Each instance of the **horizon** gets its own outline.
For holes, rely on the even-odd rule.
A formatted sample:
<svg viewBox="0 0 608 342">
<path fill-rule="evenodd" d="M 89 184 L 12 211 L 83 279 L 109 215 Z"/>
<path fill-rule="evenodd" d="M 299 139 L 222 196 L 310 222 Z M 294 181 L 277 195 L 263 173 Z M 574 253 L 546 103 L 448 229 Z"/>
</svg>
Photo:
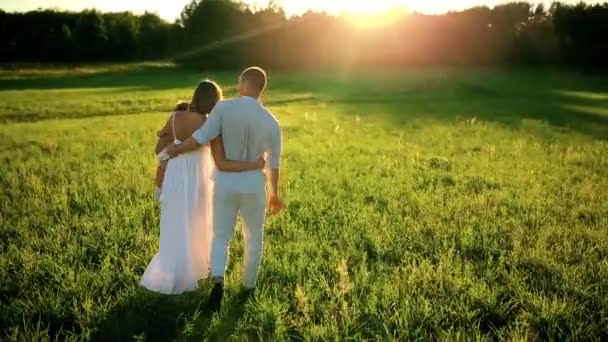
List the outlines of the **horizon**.
<svg viewBox="0 0 608 342">
<path fill-rule="evenodd" d="M 497 0 L 484 1 L 472 0 L 423 1 L 419 0 L 377 0 L 371 5 L 367 2 L 360 1 L 338 0 L 331 1 L 319 0 L 312 0 L 304 2 L 297 0 L 285 0 L 279 1 L 288 17 L 300 15 L 308 11 L 323 12 L 333 15 L 339 15 L 343 13 L 354 15 L 376 14 L 395 9 L 399 9 L 427 14 L 440 14 L 452 11 L 457 11 L 479 6 L 492 7 L 513 1 Z M 173 22 L 178 19 L 184 7 L 191 0 L 177 0 L 172 2 L 136 0 L 132 1 L 112 0 L 107 0 L 101 5 L 95 0 L 54 0 L 24 0 L 20 1 L 8 0 L 0 0 L 0 9 L 7 12 L 23 12 L 52 9 L 77 12 L 87 9 L 96 9 L 103 12 L 121 12 L 128 11 L 138 14 L 148 12 L 155 13 L 168 22 Z M 243 2 L 254 8 L 263 8 L 268 6 L 270 0 L 244 0 Z M 533 4 L 542 4 L 549 6 L 553 1 L 528 1 Z M 588 4 L 602 3 L 602 0 L 594 0 L 592 1 L 581 1 Z M 566 0 L 561 2 L 571 4 L 582 2 L 575 0 Z"/>
</svg>

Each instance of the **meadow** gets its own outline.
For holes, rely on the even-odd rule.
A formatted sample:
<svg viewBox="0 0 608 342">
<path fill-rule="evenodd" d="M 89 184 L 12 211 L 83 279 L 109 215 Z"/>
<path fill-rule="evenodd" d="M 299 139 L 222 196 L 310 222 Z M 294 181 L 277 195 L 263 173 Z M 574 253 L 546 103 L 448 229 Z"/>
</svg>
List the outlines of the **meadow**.
<svg viewBox="0 0 608 342">
<path fill-rule="evenodd" d="M 285 144 L 281 187 L 288 207 L 281 215 L 268 219 L 263 263 L 256 295 L 248 300 L 239 296 L 242 239 L 238 229 L 232 247 L 224 306 L 218 314 L 210 314 L 205 305 L 210 286 L 202 282 L 200 291 L 173 297 L 152 294 L 138 287 L 139 278 L 159 246 L 158 205 L 153 199 L 154 136 L 176 102 L 188 98 L 199 79 L 217 79 L 228 96 L 236 96 L 238 71 L 210 72 L 183 70 L 166 63 L 63 68 L 27 67 L 0 70 L 0 339 L 11 341 L 58 340 L 140 341 L 195 340 L 510 340 L 515 341 L 608 340 L 608 80 L 601 76 L 562 71 L 483 68 L 441 68 L 270 72 L 270 88 L 264 100 L 283 125 Z"/>
</svg>

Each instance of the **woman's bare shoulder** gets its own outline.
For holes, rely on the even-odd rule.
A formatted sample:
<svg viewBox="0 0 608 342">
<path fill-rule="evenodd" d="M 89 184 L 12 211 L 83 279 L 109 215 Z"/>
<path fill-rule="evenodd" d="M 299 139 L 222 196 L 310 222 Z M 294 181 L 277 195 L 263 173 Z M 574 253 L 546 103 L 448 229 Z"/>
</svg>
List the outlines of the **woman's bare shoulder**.
<svg viewBox="0 0 608 342">
<path fill-rule="evenodd" d="M 206 115 L 194 112 L 182 111 L 180 112 L 176 112 L 175 118 L 176 122 L 175 124 L 178 136 L 184 135 L 185 136 L 191 136 L 192 132 L 199 128 L 204 124 L 206 120 Z"/>
<path fill-rule="evenodd" d="M 180 117 L 189 118 L 205 116 L 199 113 L 190 111 L 177 111 L 173 113 L 175 113 L 176 117 Z"/>
<path fill-rule="evenodd" d="M 206 117 L 206 116 L 199 113 L 187 111 L 176 111 L 175 113 L 174 111 L 175 119 L 176 121 L 180 120 L 178 121 L 185 123 L 195 122 L 200 121 L 204 121 Z"/>
</svg>

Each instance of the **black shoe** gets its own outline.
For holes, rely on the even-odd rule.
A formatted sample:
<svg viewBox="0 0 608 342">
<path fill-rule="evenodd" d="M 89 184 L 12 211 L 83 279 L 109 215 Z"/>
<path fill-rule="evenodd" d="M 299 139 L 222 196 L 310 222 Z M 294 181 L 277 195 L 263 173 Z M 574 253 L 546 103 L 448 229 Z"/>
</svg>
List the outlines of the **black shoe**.
<svg viewBox="0 0 608 342">
<path fill-rule="evenodd" d="M 224 291 L 224 287 L 222 283 L 217 283 L 213 288 L 210 295 L 209 302 L 209 308 L 210 308 L 212 312 L 218 312 L 221 308 L 221 302 L 223 297 Z"/>
</svg>

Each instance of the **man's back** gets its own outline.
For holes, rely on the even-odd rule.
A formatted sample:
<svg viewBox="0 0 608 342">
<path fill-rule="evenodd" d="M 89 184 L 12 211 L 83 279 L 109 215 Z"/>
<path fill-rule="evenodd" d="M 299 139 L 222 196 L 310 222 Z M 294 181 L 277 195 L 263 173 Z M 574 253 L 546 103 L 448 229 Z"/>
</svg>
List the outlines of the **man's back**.
<svg viewBox="0 0 608 342">
<path fill-rule="evenodd" d="M 281 133 L 279 124 L 275 117 L 255 99 L 246 96 L 235 99 L 227 100 L 218 103 L 214 109 L 221 118 L 221 134 L 227 159 L 238 161 L 254 161 L 260 158 L 264 153 L 268 152 L 268 162 L 271 168 L 278 168 L 281 151 Z M 264 191 L 264 176 L 261 170 L 247 172 L 227 173 L 216 170 L 216 186 L 220 186 L 225 191 L 231 191 L 248 193 Z"/>
</svg>

